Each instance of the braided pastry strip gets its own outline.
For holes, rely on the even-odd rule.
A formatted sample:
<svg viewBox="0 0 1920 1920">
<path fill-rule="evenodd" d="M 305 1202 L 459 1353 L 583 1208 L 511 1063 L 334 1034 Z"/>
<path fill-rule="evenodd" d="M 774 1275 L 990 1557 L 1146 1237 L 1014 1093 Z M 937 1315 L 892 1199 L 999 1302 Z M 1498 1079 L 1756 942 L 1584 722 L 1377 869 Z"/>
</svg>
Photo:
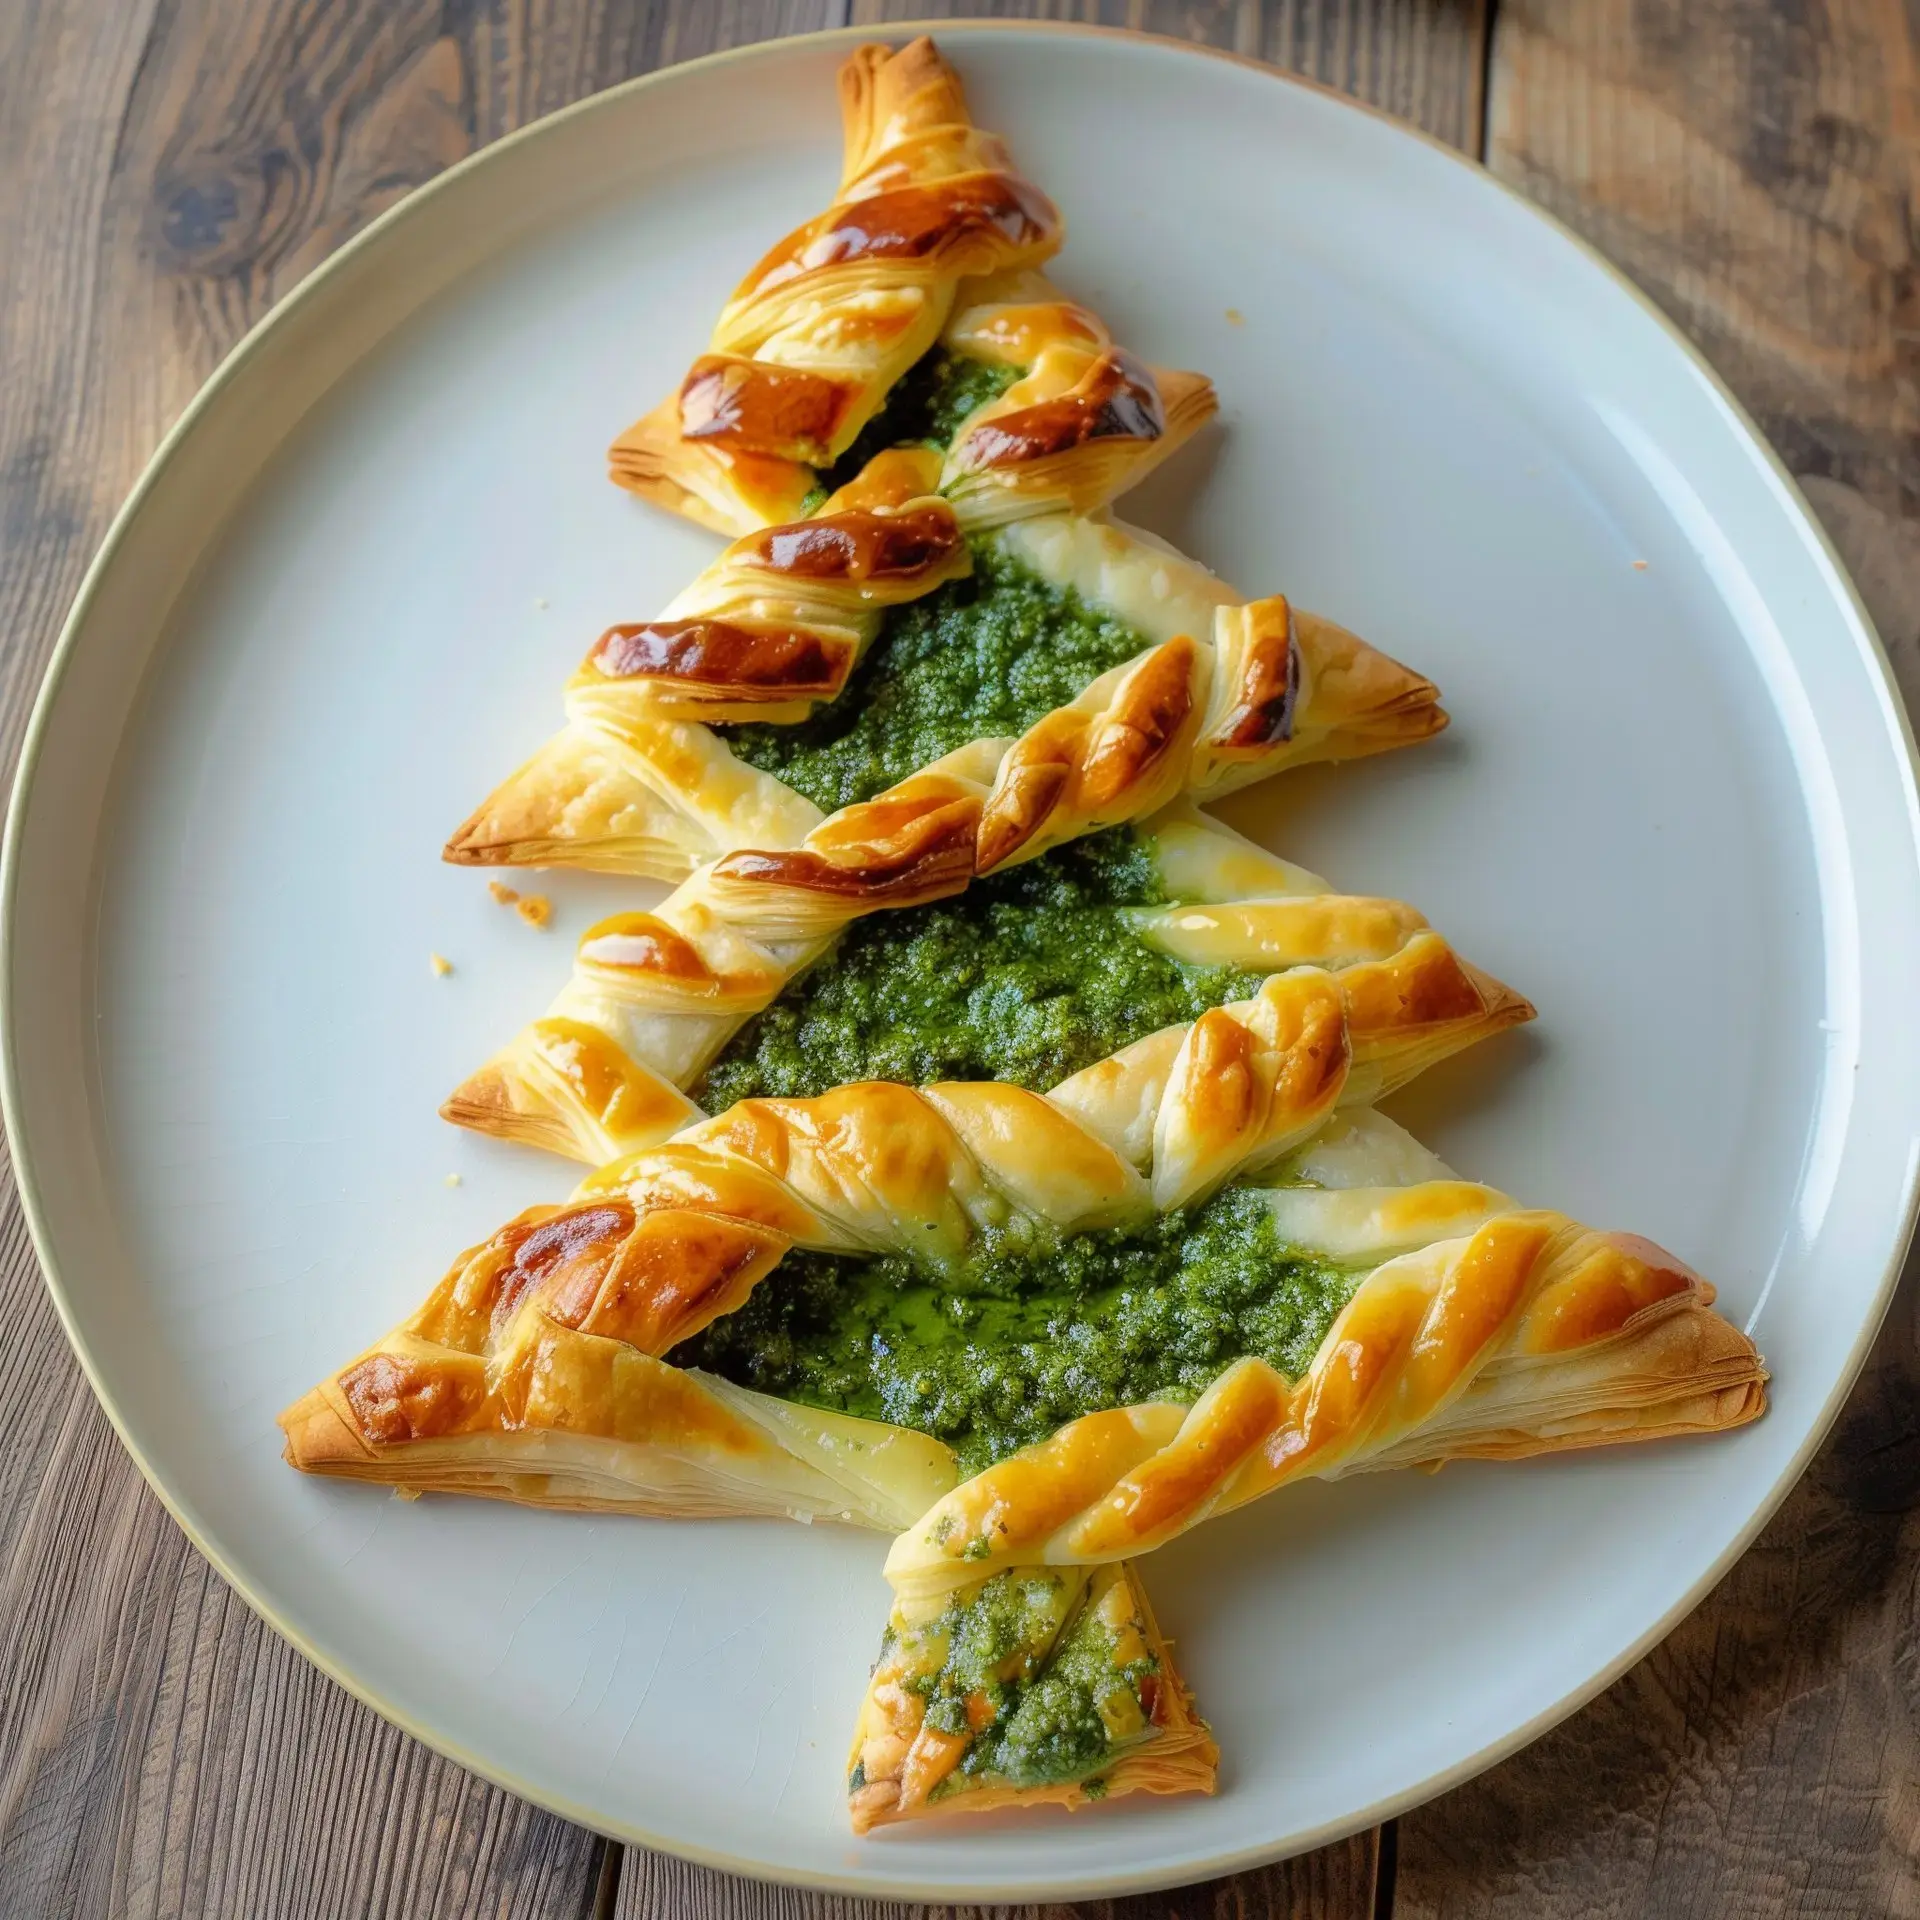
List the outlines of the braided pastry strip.
<svg viewBox="0 0 1920 1920">
<path fill-rule="evenodd" d="M 1102 826 L 1145 815 L 1180 793 L 1211 798 L 1291 767 L 1379 753 L 1426 738 L 1447 724 L 1433 685 L 1332 623 L 1297 610 L 1281 595 L 1249 603 L 1202 568 L 1120 527 L 1060 514 L 1004 528 L 995 537 L 1044 580 L 1128 622 L 1149 644 L 1013 740 L 983 740 L 911 778 L 826 820 L 806 796 L 736 756 L 705 720 L 793 721 L 840 691 L 889 609 L 967 572 L 971 561 L 951 504 L 928 491 L 934 455 L 901 451 L 879 457 L 813 519 L 739 540 L 652 625 L 611 629 L 567 687 L 568 723 L 466 821 L 444 851 L 455 864 L 575 866 L 675 881 L 727 852 L 813 847 L 842 868 L 894 864 L 889 838 L 963 786 L 988 786 L 977 822 L 975 870 L 986 871 Z"/>
<path fill-rule="evenodd" d="M 867 45 L 851 55 L 839 74 L 845 148 L 841 188 L 829 209 L 779 242 L 743 280 L 678 393 L 620 437 L 610 456 L 615 479 L 638 493 L 729 534 L 797 517 L 820 469 L 844 453 L 902 374 L 936 342 L 962 277 L 1036 265 L 1058 249 L 1064 232 L 1057 208 L 1014 170 L 1002 140 L 973 126 L 958 77 L 924 36 L 898 51 Z"/>
<path fill-rule="evenodd" d="M 733 536 L 802 516 L 828 468 L 845 456 L 905 373 L 937 342 L 949 356 L 1021 372 L 1019 380 L 953 437 L 948 473 L 957 493 L 982 506 L 993 494 L 1026 501 L 1017 511 L 1095 510 L 1171 453 L 1214 413 L 1217 401 L 1205 376 L 1148 367 L 1116 346 L 1102 323 L 1032 269 L 1060 245 L 1059 214 L 1012 171 L 1000 141 L 971 127 L 958 79 L 926 39 L 897 52 L 864 47 L 842 69 L 847 178 L 832 210 L 780 244 L 742 285 L 680 392 L 631 428 L 609 450 L 611 478 L 654 502 Z"/>
<path fill-rule="evenodd" d="M 1259 1358 L 1236 1361 L 1191 1408 L 1160 1402 L 1090 1415 L 957 1487 L 896 1541 L 886 1571 L 897 1593 L 924 1597 L 971 1586 L 1004 1566 L 1095 1564 L 1137 1554 L 1297 1479 L 1465 1458 L 1513 1459 L 1557 1450 L 1723 1430 L 1755 1419 L 1764 1408 L 1766 1372 L 1749 1338 L 1712 1310 L 1713 1287 L 1670 1255 L 1634 1235 L 1594 1232 L 1556 1213 L 1493 1210 L 1469 1232 L 1415 1248 L 1372 1270 L 1338 1317 L 1305 1374 L 1291 1382 Z M 1299 1194 L 1294 1207 L 1309 1213 L 1319 1196 Z"/>
<path fill-rule="evenodd" d="M 939 486 L 971 530 L 1050 512 L 1090 515 L 1105 507 L 1185 443 L 1218 409 L 1212 382 L 1200 374 L 1147 366 L 1115 343 L 1102 321 L 1054 287 L 1036 270 L 967 281 L 940 344 L 952 356 L 1020 372 L 1002 393 L 965 416 L 943 453 Z"/>
<path fill-rule="evenodd" d="M 824 955 L 854 918 L 954 895 L 973 874 L 985 788 L 945 762 L 896 791 L 899 824 L 884 847 L 836 839 L 833 821 L 791 855 L 735 855 L 699 872 L 652 912 L 619 914 L 592 927 L 580 942 L 572 979 L 550 1008 L 459 1087 L 441 1110 L 451 1122 L 597 1164 L 648 1145 L 692 1121 L 697 1112 L 686 1093 L 740 1028 Z M 1397 1061 L 1438 1058 L 1533 1015 L 1524 999 L 1459 959 L 1414 909 L 1394 901 L 1348 896 L 1181 803 L 1138 829 L 1173 905 L 1130 915 L 1145 942 L 1190 963 L 1270 971 L 1305 964 L 1333 967 L 1360 1019 L 1352 1037 L 1361 1056 L 1391 1046 Z"/>
<path fill-rule="evenodd" d="M 936 1268 L 958 1262 L 983 1230 L 1070 1233 L 1142 1219 L 1273 1164 L 1321 1130 L 1340 1105 L 1361 1106 L 1404 1075 L 1390 1048 L 1368 1058 L 1350 1036 L 1340 977 L 1301 968 L 1269 979 L 1257 995 L 1143 1043 L 1041 1095 L 998 1083 L 948 1083 L 919 1091 L 880 1082 L 850 1086 L 813 1100 L 748 1101 L 588 1177 L 565 1208 L 535 1208 L 459 1259 L 421 1312 L 282 1415 L 290 1461 L 308 1471 L 531 1501 L 649 1513 L 830 1513 L 896 1528 L 953 1478 L 952 1456 L 924 1435 L 791 1405 L 664 1365 L 660 1357 L 739 1304 L 791 1246 L 841 1253 L 907 1252 Z"/>
</svg>

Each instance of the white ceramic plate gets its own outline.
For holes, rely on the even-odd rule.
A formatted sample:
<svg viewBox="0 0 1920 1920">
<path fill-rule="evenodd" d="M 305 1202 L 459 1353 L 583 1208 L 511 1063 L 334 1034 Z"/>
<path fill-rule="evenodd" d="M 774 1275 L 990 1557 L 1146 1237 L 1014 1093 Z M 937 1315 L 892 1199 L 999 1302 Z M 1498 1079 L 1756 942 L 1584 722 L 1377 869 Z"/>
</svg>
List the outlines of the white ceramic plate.
<svg viewBox="0 0 1920 1920">
<path fill-rule="evenodd" d="M 1793 488 L 1713 377 L 1608 268 L 1473 168 L 1385 121 L 1251 67 L 1140 39 L 972 27 L 946 33 L 978 107 L 1069 215 L 1061 275 L 1146 356 L 1216 375 L 1224 423 L 1128 507 L 1251 590 L 1286 589 L 1434 673 L 1457 718 L 1438 745 L 1243 797 L 1231 817 L 1353 889 L 1408 897 L 1543 1010 L 1536 1030 L 1430 1076 L 1397 1109 L 1463 1170 L 1586 1219 L 1650 1233 L 1712 1274 L 1777 1369 L 1772 1413 L 1727 1441 L 1303 1489 L 1155 1556 L 1148 1583 L 1226 1754 L 1218 1798 L 849 1837 L 840 1801 L 844 1745 L 885 1611 L 881 1539 L 819 1527 L 602 1522 L 303 1480 L 281 1465 L 274 1411 L 412 1307 L 458 1248 L 571 1181 L 560 1165 L 453 1133 L 433 1115 L 439 1097 L 558 984 L 573 934 L 628 888 L 562 877 L 556 930 L 534 934 L 435 854 L 448 828 L 557 720 L 559 682 L 606 623 L 655 612 L 716 546 L 602 480 L 605 442 L 678 379 L 739 271 L 828 197 L 837 166 L 832 77 L 849 35 L 764 46 L 609 93 L 493 150 L 405 204 L 307 284 L 226 365 L 154 462 L 83 591 L 37 720 L 8 845 L 7 1116 L 53 1291 L 99 1393 L 154 1484 L 224 1574 L 311 1656 L 392 1717 L 491 1777 L 604 1831 L 762 1874 L 914 1895 L 1060 1896 L 1187 1880 L 1325 1840 L 1460 1780 L 1585 1699 L 1700 1597 L 1798 1473 L 1862 1357 L 1908 1234 L 1920 1089 L 1920 871 L 1910 741 L 1868 622 Z"/>
</svg>

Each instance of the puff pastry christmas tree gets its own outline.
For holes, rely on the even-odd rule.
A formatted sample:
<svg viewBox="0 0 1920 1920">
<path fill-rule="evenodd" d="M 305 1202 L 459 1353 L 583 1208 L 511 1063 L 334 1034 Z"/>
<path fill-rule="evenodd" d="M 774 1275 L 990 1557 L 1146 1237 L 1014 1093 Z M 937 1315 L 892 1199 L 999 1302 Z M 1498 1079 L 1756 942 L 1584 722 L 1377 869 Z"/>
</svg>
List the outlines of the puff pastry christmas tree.
<svg viewBox="0 0 1920 1920">
<path fill-rule="evenodd" d="M 1039 274 L 1064 235 L 1059 212 L 970 117 L 953 70 L 923 41 L 857 52 L 841 76 L 846 162 L 832 206 L 777 245 L 742 283 L 681 388 L 614 443 L 613 477 L 733 542 L 657 620 L 610 629 L 567 687 L 566 725 L 472 815 L 447 848 L 457 862 L 573 864 L 678 881 L 665 901 L 591 928 L 558 999 L 455 1090 L 448 1118 L 597 1165 L 565 1205 L 533 1208 L 460 1256 L 417 1312 L 280 1416 L 292 1464 L 326 1476 L 628 1515 L 820 1517 L 892 1532 L 893 1610 L 859 1715 L 846 1781 L 855 1829 L 937 1813 L 1214 1789 L 1218 1754 L 1147 1602 L 1138 1562 L 1171 1538 L 1303 1478 L 1727 1430 L 1763 1410 L 1766 1370 L 1702 1278 L 1646 1240 L 1585 1227 L 1455 1176 L 1372 1105 L 1436 1062 L 1533 1014 L 1402 902 L 1348 894 L 1221 827 L 1196 804 L 1292 767 L 1410 745 L 1446 724 L 1431 682 L 1279 595 L 1251 601 L 1105 510 L 1215 411 L 1205 378 L 1144 365 Z"/>
</svg>

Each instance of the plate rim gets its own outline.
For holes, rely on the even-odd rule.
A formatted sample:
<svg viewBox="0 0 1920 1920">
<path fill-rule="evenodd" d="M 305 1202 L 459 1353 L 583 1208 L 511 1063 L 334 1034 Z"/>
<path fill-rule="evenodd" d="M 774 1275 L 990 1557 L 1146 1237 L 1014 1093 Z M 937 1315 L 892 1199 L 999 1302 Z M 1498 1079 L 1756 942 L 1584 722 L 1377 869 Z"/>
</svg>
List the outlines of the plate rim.
<svg viewBox="0 0 1920 1920">
<path fill-rule="evenodd" d="M 903 43 L 924 33 L 946 41 L 1020 35 L 1141 42 L 1160 53 L 1226 62 L 1369 117 L 1464 168 L 1585 258 L 1650 318 L 1727 415 L 1823 569 L 1837 605 L 1850 618 L 1882 717 L 1906 752 L 1902 771 L 1909 821 L 1920 819 L 1920 748 L 1883 639 L 1832 539 L 1767 435 L 1680 325 L 1596 246 L 1468 154 L 1385 109 L 1252 56 L 1156 33 L 1077 22 L 976 18 L 851 25 L 748 42 L 637 75 L 514 129 L 415 188 L 326 257 L 241 337 L 165 433 L 112 518 L 60 628 L 23 734 L 0 842 L 0 1013 L 10 1013 L 17 994 L 15 946 L 21 851 L 32 792 L 54 707 L 94 605 L 130 531 L 216 399 L 346 264 L 413 219 L 456 181 L 566 123 L 614 107 L 643 92 L 730 64 L 779 58 L 787 49 Z M 889 1872 L 857 1876 L 807 1868 L 777 1869 L 577 1806 L 547 1786 L 489 1762 L 381 1695 L 347 1666 L 322 1652 L 205 1538 L 131 1434 L 102 1380 L 56 1262 L 22 1103 L 13 1019 L 0 1017 L 0 1101 L 23 1213 L 45 1287 L 92 1393 L 149 1488 L 196 1549 L 256 1614 L 321 1672 L 400 1730 L 475 1775 L 549 1813 L 611 1838 L 761 1882 L 875 1898 L 1001 1902 L 1113 1897 L 1242 1872 L 1324 1847 L 1440 1797 L 1519 1751 L 1590 1702 L 1669 1635 L 1729 1573 L 1800 1480 L 1851 1395 L 1892 1302 L 1920 1214 L 1920 1156 L 1908 1159 L 1891 1254 L 1853 1344 L 1801 1442 L 1722 1552 L 1677 1601 L 1619 1655 L 1524 1723 L 1416 1784 L 1283 1841 L 1236 1848 L 1178 1866 L 1179 1881 L 1132 1869 L 1072 1881 L 1017 1879 L 964 1885 Z"/>
</svg>

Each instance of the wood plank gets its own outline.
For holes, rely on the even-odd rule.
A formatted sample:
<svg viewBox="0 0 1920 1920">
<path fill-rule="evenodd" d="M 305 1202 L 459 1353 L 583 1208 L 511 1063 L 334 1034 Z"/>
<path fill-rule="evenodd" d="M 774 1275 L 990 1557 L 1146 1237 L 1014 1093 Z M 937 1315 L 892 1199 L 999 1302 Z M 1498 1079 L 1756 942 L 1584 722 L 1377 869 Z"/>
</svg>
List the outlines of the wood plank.
<svg viewBox="0 0 1920 1920">
<path fill-rule="evenodd" d="M 1489 0 L 1151 0 L 1011 0 L 855 0 L 850 18 L 861 24 L 981 16 L 1057 19 L 1126 28 L 1195 41 L 1265 60 L 1400 115 L 1454 145 L 1478 151 L 1481 133 L 1481 96 Z"/>
<path fill-rule="evenodd" d="M 795 1920 L 1374 1920 L 1378 1857 L 1374 1835 L 1366 1834 L 1277 1866 L 1174 1892 L 1063 1905 L 975 1906 L 923 1906 L 804 1893 L 743 1880 L 635 1849 L 627 1850 L 616 1909 L 618 1920 Z"/>
<path fill-rule="evenodd" d="M 1913 325 L 1913 208 L 1920 102 L 1912 12 L 1873 0 L 1773 7 L 1756 0 L 1529 0 L 1499 12 L 1492 65 L 1490 164 L 1603 247 L 1683 324 L 1754 411 L 1824 518 L 1882 629 L 1910 706 L 1920 701 L 1920 344 Z M 1915 1264 L 1836 1432 L 1773 1524 L 1705 1606 L 1606 1696 L 1520 1757 L 1401 1823 L 1397 1913 L 1413 1920 L 1832 1915 L 1920 1914 L 1920 1616 L 1920 1264 Z"/>
</svg>

